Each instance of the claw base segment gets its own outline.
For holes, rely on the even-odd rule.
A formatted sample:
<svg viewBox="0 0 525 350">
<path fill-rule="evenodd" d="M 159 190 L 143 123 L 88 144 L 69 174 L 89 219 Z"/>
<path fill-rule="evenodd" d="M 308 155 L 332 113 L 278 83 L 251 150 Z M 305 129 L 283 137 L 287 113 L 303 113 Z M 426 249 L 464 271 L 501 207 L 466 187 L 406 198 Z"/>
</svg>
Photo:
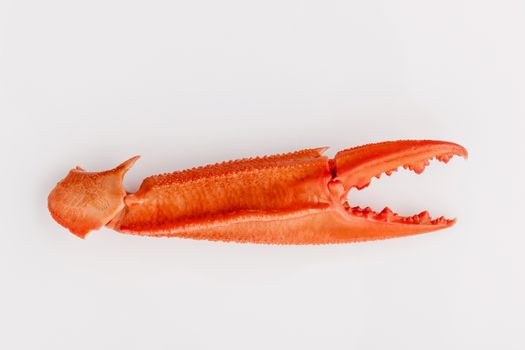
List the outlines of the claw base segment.
<svg viewBox="0 0 525 350">
<path fill-rule="evenodd" d="M 385 173 L 390 174 L 400 166 L 421 173 L 432 157 L 446 163 L 453 155 L 467 157 L 466 149 L 454 143 L 439 141 L 405 141 L 385 142 L 356 147 L 338 152 L 332 160 L 322 154 L 326 148 L 309 149 L 291 153 L 226 162 L 146 178 L 137 192 L 127 195 L 122 186 L 122 177 L 138 157 L 134 157 L 113 170 L 91 173 L 75 169 L 53 189 L 48 199 L 48 207 L 54 219 L 80 237 L 105 225 L 121 233 L 158 237 L 172 237 L 271 244 L 321 244 L 354 242 L 398 237 L 434 231 L 451 226 L 456 221 L 442 218 L 432 219 L 426 210 L 417 215 L 406 217 L 399 216 L 387 208 L 377 213 L 368 208 L 352 207 L 346 198 L 350 188 L 361 189 L 369 185 L 371 178 Z"/>
<path fill-rule="evenodd" d="M 112 170 L 100 172 L 87 172 L 79 167 L 72 169 L 65 178 L 58 183 L 48 196 L 48 208 L 53 218 L 60 224 L 83 239 L 90 231 L 98 229 L 110 221 L 124 206 L 124 198 L 126 194 L 122 182 L 124 175 L 140 157 L 136 156 L 127 160 Z"/>
</svg>

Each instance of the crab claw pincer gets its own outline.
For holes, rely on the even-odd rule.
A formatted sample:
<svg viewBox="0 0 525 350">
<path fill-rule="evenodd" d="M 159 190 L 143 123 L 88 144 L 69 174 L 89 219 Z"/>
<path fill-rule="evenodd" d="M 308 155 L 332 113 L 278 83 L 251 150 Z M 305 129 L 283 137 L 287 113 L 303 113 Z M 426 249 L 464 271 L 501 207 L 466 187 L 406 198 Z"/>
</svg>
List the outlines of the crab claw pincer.
<svg viewBox="0 0 525 350">
<path fill-rule="evenodd" d="M 338 152 L 330 165 L 335 176 L 333 181 L 340 184 L 335 195 L 340 197 L 344 212 L 340 214 L 352 223 L 354 233 L 365 240 L 387 238 L 429 232 L 449 227 L 455 223 L 455 219 L 446 219 L 442 217 L 432 219 L 427 210 L 416 215 L 404 217 L 397 214 L 387 207 L 380 212 L 376 212 L 368 208 L 352 207 L 346 199 L 349 190 L 353 188 L 360 190 L 368 186 L 374 176 L 378 178 L 385 173 L 389 175 L 400 167 L 411 170 L 420 175 L 433 158 L 446 163 L 454 156 L 469 157 L 466 149 L 458 144 L 440 141 L 420 140 L 408 140 L 404 141 L 396 141 L 384 142 L 357 147 Z"/>
</svg>

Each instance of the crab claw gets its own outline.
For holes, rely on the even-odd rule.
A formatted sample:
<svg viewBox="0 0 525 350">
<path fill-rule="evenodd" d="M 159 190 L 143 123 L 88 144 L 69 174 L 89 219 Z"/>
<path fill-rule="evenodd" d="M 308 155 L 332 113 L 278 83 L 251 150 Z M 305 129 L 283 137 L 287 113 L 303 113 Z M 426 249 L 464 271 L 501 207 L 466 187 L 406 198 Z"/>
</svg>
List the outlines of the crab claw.
<svg viewBox="0 0 525 350">
<path fill-rule="evenodd" d="M 452 225 L 455 221 L 442 218 L 432 219 L 426 211 L 410 217 L 399 216 L 386 207 L 381 213 L 368 208 L 351 207 L 346 198 L 350 189 L 367 187 L 372 177 L 391 173 L 401 165 L 421 174 L 431 158 L 446 162 L 454 155 L 467 157 L 467 151 L 461 145 L 440 141 L 394 141 L 366 145 L 339 152 L 332 160 L 322 154 L 325 148 L 308 149 L 290 153 L 225 162 L 146 178 L 136 193 L 126 194 L 122 184 L 123 175 L 139 157 L 133 157 L 112 170 L 100 172 L 86 172 L 80 168 L 74 169 L 53 189 L 48 198 L 48 207 L 54 219 L 82 239 L 89 232 L 105 225 L 119 232 L 157 237 L 174 237 L 273 244 L 316 244 L 343 243 L 399 237 L 438 230 Z"/>
<path fill-rule="evenodd" d="M 368 239 L 381 239 L 434 231 L 448 227 L 455 223 L 455 219 L 446 219 L 442 217 L 432 219 L 427 211 L 412 216 L 404 217 L 395 213 L 387 207 L 380 212 L 376 212 L 369 208 L 351 207 L 346 198 L 349 190 L 353 188 L 360 190 L 368 186 L 373 176 L 379 177 L 384 173 L 389 175 L 401 166 L 420 174 L 433 158 L 446 163 L 454 156 L 468 157 L 468 151 L 463 147 L 454 143 L 441 141 L 419 140 L 408 140 L 404 141 L 390 141 L 361 146 L 338 152 L 330 165 L 333 177 L 330 189 L 333 196 L 339 199 L 344 211 L 343 215 L 358 238 L 362 234 Z"/>
<path fill-rule="evenodd" d="M 48 208 L 52 216 L 58 223 L 67 228 L 76 235 L 83 239 L 91 230 L 96 230 L 108 223 L 124 206 L 124 198 L 126 194 L 122 182 L 123 176 L 132 166 L 138 160 L 139 156 L 134 156 L 111 170 L 99 172 L 87 172 L 78 167 L 71 170 L 65 178 L 58 183 L 48 196 Z"/>
</svg>

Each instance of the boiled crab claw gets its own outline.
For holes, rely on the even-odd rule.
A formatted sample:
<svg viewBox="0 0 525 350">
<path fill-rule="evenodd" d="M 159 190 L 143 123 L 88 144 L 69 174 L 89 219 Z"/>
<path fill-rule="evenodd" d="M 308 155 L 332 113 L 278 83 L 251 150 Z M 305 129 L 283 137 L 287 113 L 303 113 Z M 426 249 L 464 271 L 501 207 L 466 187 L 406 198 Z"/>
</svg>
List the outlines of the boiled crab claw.
<svg viewBox="0 0 525 350">
<path fill-rule="evenodd" d="M 48 199 L 48 207 L 54 219 L 82 239 L 88 233 L 105 225 L 121 233 L 160 237 L 178 237 L 200 239 L 275 244 L 322 244 L 364 241 L 398 237 L 434 231 L 451 226 L 456 221 L 443 218 L 432 219 L 426 211 L 414 216 L 403 217 L 386 208 L 379 213 L 368 208 L 351 207 L 346 198 L 351 188 L 361 189 L 367 186 L 373 177 L 391 173 L 401 166 L 420 174 L 433 158 L 446 163 L 453 156 L 467 157 L 467 150 L 458 144 L 441 141 L 419 140 L 383 142 L 356 147 L 338 152 L 332 160 L 322 154 L 327 148 L 315 148 L 290 153 L 225 162 L 146 178 L 136 193 L 127 194 L 122 185 L 123 176 L 139 157 L 133 157 L 112 170 L 100 172 L 87 172 L 79 168 L 73 169 L 51 192 Z"/>
</svg>

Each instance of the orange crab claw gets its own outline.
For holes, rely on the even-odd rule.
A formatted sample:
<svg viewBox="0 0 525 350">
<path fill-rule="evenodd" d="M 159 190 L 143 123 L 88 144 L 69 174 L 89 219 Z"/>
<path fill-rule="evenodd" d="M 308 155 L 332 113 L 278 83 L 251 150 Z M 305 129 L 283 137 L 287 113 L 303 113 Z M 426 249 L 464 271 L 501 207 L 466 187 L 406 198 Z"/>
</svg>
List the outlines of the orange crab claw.
<svg viewBox="0 0 525 350">
<path fill-rule="evenodd" d="M 132 158 L 113 170 L 91 174 L 75 168 L 51 193 L 48 207 L 54 219 L 82 238 L 90 231 L 105 225 L 123 233 L 160 237 L 171 237 L 273 244 L 319 244 L 353 242 L 397 237 L 438 230 L 452 225 L 455 221 L 442 218 L 432 219 L 427 212 L 409 217 L 399 216 L 387 208 L 377 213 L 368 208 L 351 207 L 345 198 L 352 187 L 365 188 L 373 176 L 392 172 L 401 165 L 420 173 L 432 157 L 445 162 L 455 155 L 467 157 L 467 151 L 457 144 L 440 141 L 396 141 L 372 144 L 341 151 L 332 160 L 323 155 L 326 148 L 318 148 L 271 156 L 238 160 L 145 178 L 137 193 L 125 194 L 121 178 L 138 157 Z"/>
</svg>

